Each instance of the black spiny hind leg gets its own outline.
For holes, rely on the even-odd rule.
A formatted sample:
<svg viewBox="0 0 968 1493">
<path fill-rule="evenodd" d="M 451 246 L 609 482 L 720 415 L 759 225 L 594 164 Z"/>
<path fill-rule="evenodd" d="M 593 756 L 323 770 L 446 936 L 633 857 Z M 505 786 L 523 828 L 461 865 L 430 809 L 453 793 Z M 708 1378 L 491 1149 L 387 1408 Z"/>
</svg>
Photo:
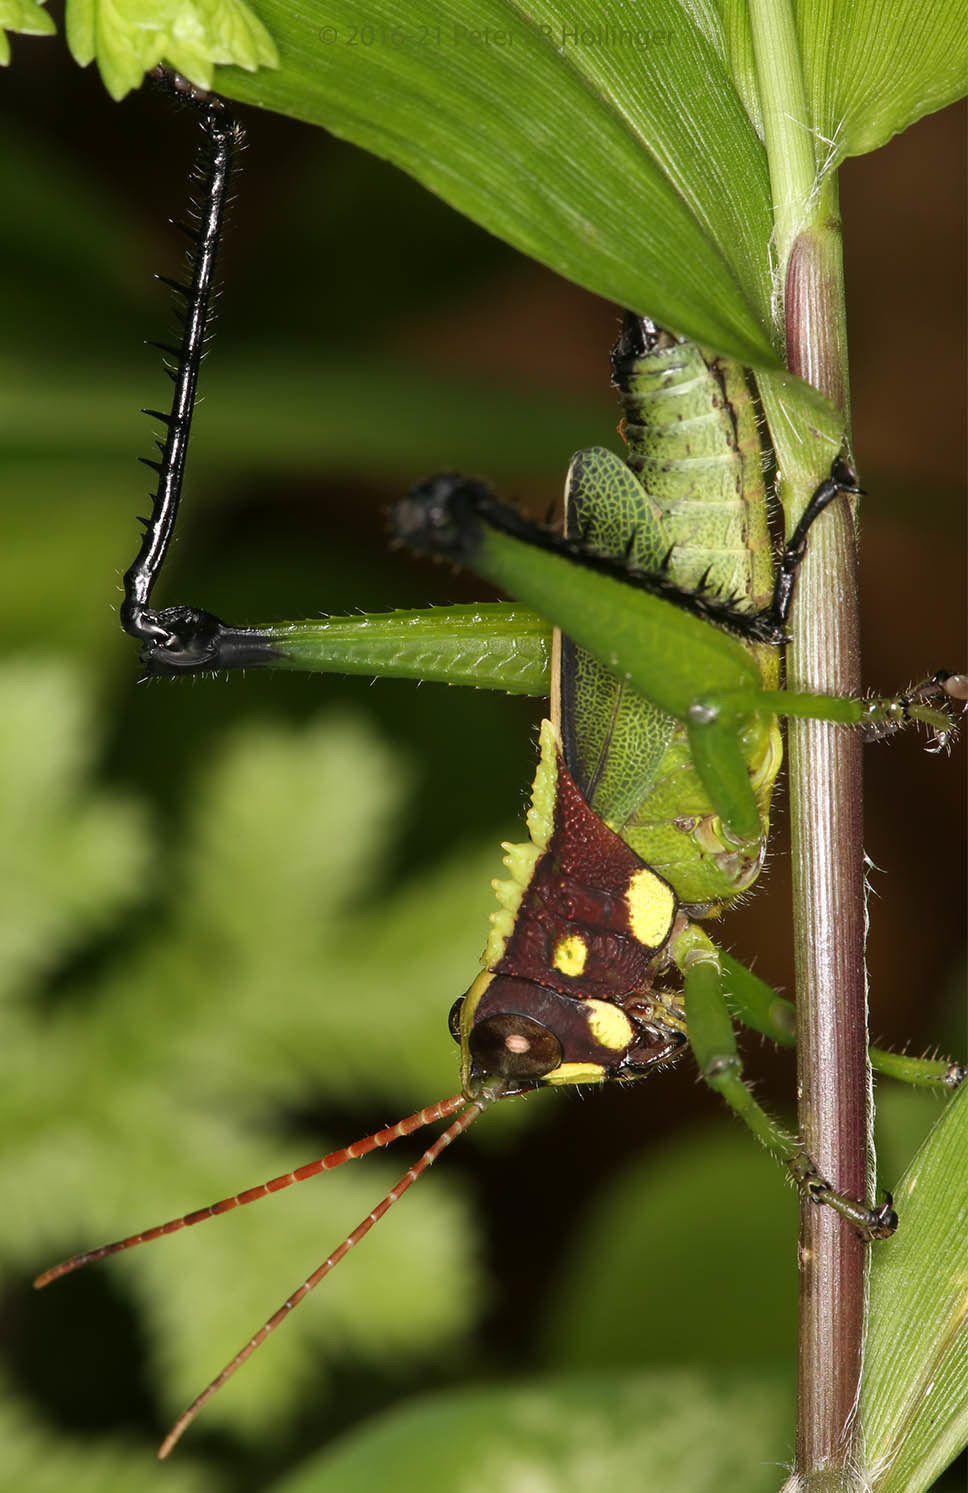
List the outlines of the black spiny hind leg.
<svg viewBox="0 0 968 1493">
<path fill-rule="evenodd" d="M 179 225 L 188 239 L 187 258 L 188 278 L 184 283 L 159 276 L 174 291 L 182 333 L 178 349 L 165 349 L 178 359 L 176 367 L 167 369 L 175 385 L 170 412 L 145 411 L 165 425 L 165 441 L 159 442 L 160 460 L 143 459 L 158 475 L 150 517 L 141 520 L 145 532 L 135 560 L 125 574 L 121 621 L 125 632 L 143 642 L 147 654 L 156 648 L 170 651 L 178 649 L 184 637 L 190 633 L 191 651 L 197 651 L 199 638 L 182 615 L 174 627 L 172 613 L 186 613 L 192 609 L 171 609 L 170 614 L 156 612 L 149 605 L 151 593 L 167 554 L 178 511 L 201 360 L 209 323 L 215 268 L 234 156 L 243 136 L 223 101 L 205 93 L 177 76 L 158 70 L 156 80 L 199 112 L 203 138 L 193 173 L 201 188 L 192 223 Z"/>
</svg>

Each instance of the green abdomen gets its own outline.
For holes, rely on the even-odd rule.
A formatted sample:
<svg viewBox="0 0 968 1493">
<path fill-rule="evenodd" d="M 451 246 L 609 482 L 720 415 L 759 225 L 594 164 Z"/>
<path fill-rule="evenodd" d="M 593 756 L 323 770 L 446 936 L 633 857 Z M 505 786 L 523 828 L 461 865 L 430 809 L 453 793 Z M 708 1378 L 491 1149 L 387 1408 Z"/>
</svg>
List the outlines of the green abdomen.
<svg viewBox="0 0 968 1493">
<path fill-rule="evenodd" d="M 670 548 L 668 563 L 671 575 L 682 587 L 704 586 L 722 596 L 745 600 L 754 612 L 766 606 L 772 593 L 773 572 L 762 467 L 762 456 L 755 411 L 743 369 L 726 358 L 705 358 L 696 344 L 680 342 L 640 318 L 629 318 L 613 355 L 613 375 L 623 409 L 628 464 L 659 509 Z"/>
<path fill-rule="evenodd" d="M 567 529 L 593 547 L 647 569 L 665 568 L 679 587 L 711 591 L 753 611 L 763 610 L 772 593 L 773 570 L 756 414 L 742 368 L 723 359 L 706 359 L 694 344 L 681 343 L 643 319 L 628 315 L 612 363 L 623 409 L 626 463 L 602 450 L 579 453 L 572 465 L 566 496 Z M 682 902 L 705 908 L 730 899 L 754 880 L 761 866 L 759 856 L 737 854 L 721 837 L 719 825 L 694 772 L 682 728 L 616 680 L 588 654 L 565 639 L 562 656 L 562 731 L 568 765 L 593 808 L 646 862 L 673 884 Z M 771 790 L 781 759 L 780 736 L 772 719 L 751 717 L 745 735 L 745 753 L 758 799 L 765 840 Z M 779 673 L 775 649 L 755 650 L 766 688 L 774 688 Z"/>
</svg>

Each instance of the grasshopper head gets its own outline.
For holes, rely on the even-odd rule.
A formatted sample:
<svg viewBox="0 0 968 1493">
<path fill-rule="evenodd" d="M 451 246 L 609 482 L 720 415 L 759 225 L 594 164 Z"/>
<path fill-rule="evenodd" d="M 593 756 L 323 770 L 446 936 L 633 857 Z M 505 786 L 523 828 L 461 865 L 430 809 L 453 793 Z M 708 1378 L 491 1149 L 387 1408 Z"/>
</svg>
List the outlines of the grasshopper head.
<svg viewBox="0 0 968 1493">
<path fill-rule="evenodd" d="M 616 1078 L 629 1079 L 673 1055 L 683 1043 L 682 1033 L 654 1020 L 643 1020 L 609 1001 L 568 996 L 524 977 L 483 971 L 450 1011 L 450 1030 L 461 1049 L 461 1080 L 464 1093 L 473 1097 L 489 1079 L 506 1080 L 505 1096 L 539 1086 L 600 1082 Z"/>
</svg>

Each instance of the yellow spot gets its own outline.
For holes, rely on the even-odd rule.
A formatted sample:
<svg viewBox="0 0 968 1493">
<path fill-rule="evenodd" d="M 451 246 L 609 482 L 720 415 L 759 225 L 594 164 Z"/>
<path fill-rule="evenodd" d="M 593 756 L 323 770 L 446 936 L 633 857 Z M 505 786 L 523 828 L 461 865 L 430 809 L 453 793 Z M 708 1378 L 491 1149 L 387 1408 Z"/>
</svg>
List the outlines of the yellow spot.
<svg viewBox="0 0 968 1493">
<path fill-rule="evenodd" d="M 554 949 L 552 962 L 555 969 L 568 976 L 579 976 L 584 972 L 588 951 L 585 941 L 578 934 L 571 934 L 562 939 Z"/>
<path fill-rule="evenodd" d="M 587 1000 L 583 1004 L 586 1011 L 589 1028 L 592 1034 L 601 1045 L 615 1051 L 621 1051 L 630 1044 L 634 1036 L 634 1029 L 627 1015 L 617 1006 L 607 1001 Z"/>
<path fill-rule="evenodd" d="M 603 1066 L 595 1063 L 576 1063 L 563 1064 L 542 1078 L 542 1083 L 553 1085 L 605 1081 L 605 1070 Z"/>
<path fill-rule="evenodd" d="M 630 878 L 625 897 L 629 915 L 629 923 L 632 934 L 637 940 L 648 948 L 659 949 L 666 943 L 670 934 L 675 913 L 675 899 L 671 887 L 648 868 L 643 868 Z"/>
</svg>

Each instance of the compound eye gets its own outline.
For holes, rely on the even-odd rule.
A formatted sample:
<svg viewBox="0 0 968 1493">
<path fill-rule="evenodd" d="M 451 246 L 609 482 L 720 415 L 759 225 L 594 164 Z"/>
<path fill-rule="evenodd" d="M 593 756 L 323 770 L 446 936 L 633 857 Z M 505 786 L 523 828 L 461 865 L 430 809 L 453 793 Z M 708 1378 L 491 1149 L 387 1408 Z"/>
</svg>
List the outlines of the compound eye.
<svg viewBox="0 0 968 1493">
<path fill-rule="evenodd" d="M 550 1072 L 560 1064 L 563 1053 L 561 1042 L 550 1029 L 537 1021 L 521 1015 L 506 1013 L 487 1017 L 474 1026 L 468 1039 L 471 1057 L 487 1073 L 508 1078 L 537 1079 Z"/>
<path fill-rule="evenodd" d="M 456 999 L 449 1011 L 448 1020 L 448 1027 L 451 1035 L 454 1041 L 459 1044 L 461 1039 L 460 1026 L 460 1019 L 465 997 L 462 995 Z"/>
</svg>

